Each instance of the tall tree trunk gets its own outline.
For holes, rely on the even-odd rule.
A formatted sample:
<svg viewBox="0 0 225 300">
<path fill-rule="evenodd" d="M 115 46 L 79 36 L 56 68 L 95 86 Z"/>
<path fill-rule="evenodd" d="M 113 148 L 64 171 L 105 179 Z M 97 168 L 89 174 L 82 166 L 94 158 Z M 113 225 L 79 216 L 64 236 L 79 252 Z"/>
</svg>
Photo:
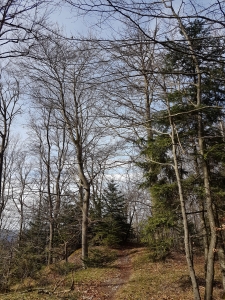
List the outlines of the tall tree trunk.
<svg viewBox="0 0 225 300">
<path fill-rule="evenodd" d="M 212 202 L 210 183 L 209 177 L 208 166 L 207 162 L 205 158 L 205 152 L 203 127 L 202 114 L 199 110 L 198 117 L 198 143 L 200 158 L 200 165 L 202 170 L 204 186 L 205 200 L 206 204 L 207 216 L 209 221 L 210 231 L 209 246 L 207 259 L 206 266 L 206 282 L 205 295 L 204 300 L 211 300 L 213 296 L 214 269 L 214 260 L 216 243 L 217 241 L 216 230 L 215 213 L 213 207 L 213 200 Z M 197 89 L 197 106 L 200 110 L 200 107 L 202 103 L 201 98 L 201 72 L 195 57 L 193 57 L 194 62 L 196 60 L 195 67 L 196 65 L 197 81 L 196 85 Z"/>
<path fill-rule="evenodd" d="M 206 219 L 206 213 L 205 202 L 203 197 L 199 196 L 199 201 L 200 219 L 200 230 L 203 237 L 203 244 L 204 252 L 205 265 L 204 267 L 205 271 L 205 275 L 206 277 L 207 265 L 207 261 L 209 248 L 208 237 L 209 236 L 207 228 Z M 202 177 L 200 175 L 200 171 L 201 167 L 199 164 L 199 162 L 197 156 L 197 151 L 198 153 L 197 147 L 195 143 L 195 141 L 193 141 L 194 147 L 194 151 L 195 155 L 194 162 L 196 177 L 198 178 Z"/>
<path fill-rule="evenodd" d="M 77 153 L 78 169 L 79 176 L 81 184 L 83 188 L 84 196 L 83 194 L 82 211 L 82 255 L 83 267 L 86 268 L 86 263 L 85 263 L 88 257 L 88 216 L 89 212 L 90 194 L 90 183 L 87 179 L 84 172 L 84 163 L 82 154 L 82 148 L 81 144 L 76 142 Z M 80 141 L 80 139 L 79 135 L 77 135 L 78 139 L 76 139 Z"/>
<path fill-rule="evenodd" d="M 152 93 L 154 93 L 151 90 L 151 96 L 149 90 L 150 89 L 149 85 L 149 81 L 146 74 L 144 75 L 145 91 L 145 111 L 146 109 L 145 115 L 146 129 L 147 133 L 147 137 L 149 141 L 152 140 L 153 136 L 152 130 L 151 119 L 151 105 L 153 97 Z"/>
<path fill-rule="evenodd" d="M 0 219 L 1 221 L 3 211 L 5 207 L 5 203 L 3 193 L 2 185 L 3 177 L 3 173 L 4 157 L 6 141 L 6 129 L 5 127 L 5 131 L 3 134 L 0 130 L 1 143 L 0 148 Z M 5 122 L 5 126 L 7 125 Z"/>
<path fill-rule="evenodd" d="M 51 147 L 50 134 L 48 129 L 50 124 L 51 109 L 50 111 L 49 109 L 48 116 L 46 127 L 46 131 L 47 149 L 47 157 L 45 161 L 45 163 L 47 171 L 47 195 L 49 210 L 49 217 L 48 215 L 49 221 L 49 234 L 48 253 L 48 265 L 49 265 L 53 262 L 52 259 L 53 246 L 54 232 L 54 224 L 53 205 L 53 201 L 51 191 Z"/>
<path fill-rule="evenodd" d="M 210 234 L 209 247 L 207 261 L 206 279 L 205 300 L 212 300 L 213 291 L 214 273 L 214 260 L 216 243 L 217 239 L 216 232 L 216 227 L 212 203 L 208 174 L 207 165 L 203 158 L 203 166 L 204 186 L 206 202 L 207 214 L 209 222 L 210 228 Z"/>
<path fill-rule="evenodd" d="M 82 190 L 84 194 L 81 198 L 82 198 L 82 255 L 83 267 L 86 268 L 86 263 L 88 256 L 88 217 L 89 211 L 90 195 L 90 191 L 91 183 L 86 177 L 84 169 L 84 162 L 83 155 L 84 155 L 82 146 L 82 139 L 81 137 L 77 125 L 76 130 L 76 137 L 75 137 L 71 128 L 69 126 L 69 130 L 72 141 L 76 148 L 76 154 L 78 170 L 78 175 L 80 180 L 80 184 L 82 188 L 81 190 Z M 70 125 L 70 123 L 64 111 L 64 117 L 66 121 L 66 123 Z"/>
<path fill-rule="evenodd" d="M 217 245 L 215 251 L 216 252 L 217 252 L 220 265 L 221 275 L 222 279 L 223 293 L 223 298 L 225 295 L 225 249 L 224 232 L 224 219 L 223 217 L 221 221 L 219 218 L 218 212 L 215 207 L 216 223 L 216 229 L 217 241 Z M 222 225 L 221 223 L 222 220 Z"/>
<path fill-rule="evenodd" d="M 217 248 L 217 252 L 220 264 L 220 266 L 222 278 L 223 294 L 223 298 L 225 295 L 225 257 L 223 243 L 224 245 L 223 238 L 219 233 L 219 237 L 218 240 L 219 240 Z"/>
<path fill-rule="evenodd" d="M 49 223 L 49 235 L 48 250 L 48 265 L 52 264 L 53 262 L 53 244 L 54 228 L 54 221 L 52 218 Z"/>
<path fill-rule="evenodd" d="M 86 268 L 86 261 L 88 257 L 88 214 L 89 210 L 90 192 L 90 187 L 86 188 L 84 188 L 84 195 L 82 207 L 82 253 L 83 267 Z"/>
<path fill-rule="evenodd" d="M 24 225 L 24 205 L 23 200 L 21 195 L 20 210 L 20 218 L 19 233 L 19 242 L 18 240 L 19 247 L 22 240 L 23 231 Z"/>
<path fill-rule="evenodd" d="M 207 163 L 204 156 L 205 152 L 203 137 L 203 128 L 202 115 L 200 110 L 202 103 L 202 93 L 201 78 L 202 74 L 200 69 L 198 60 L 195 54 L 195 50 L 192 44 L 192 41 L 188 35 L 180 17 L 175 11 L 172 4 L 172 3 L 168 7 L 164 0 L 165 7 L 170 8 L 174 16 L 177 20 L 180 28 L 183 34 L 186 39 L 195 68 L 196 80 L 194 84 L 196 88 L 196 108 L 199 108 L 198 119 L 198 144 L 201 163 L 200 164 L 202 170 L 204 185 L 205 199 L 207 212 L 207 216 L 209 221 L 210 229 L 210 234 L 208 254 L 207 258 L 206 267 L 206 284 L 204 300 L 211 300 L 213 292 L 214 270 L 214 252 L 216 245 L 216 234 L 215 229 L 216 227 L 212 201 L 210 187 L 209 176 Z"/>
<path fill-rule="evenodd" d="M 171 116 L 170 113 L 169 103 L 168 102 L 168 107 L 169 119 L 171 130 L 172 152 L 173 154 L 174 168 L 176 176 L 180 202 L 183 222 L 184 236 L 184 241 L 186 258 L 190 276 L 191 279 L 194 298 L 195 300 L 199 300 L 201 299 L 199 291 L 199 287 L 197 281 L 194 268 L 192 253 L 192 249 L 191 242 L 189 236 L 189 232 L 187 216 L 186 212 L 184 196 L 183 195 L 183 191 L 179 169 L 177 157 L 177 143 L 175 140 L 175 129 L 173 121 Z"/>
</svg>

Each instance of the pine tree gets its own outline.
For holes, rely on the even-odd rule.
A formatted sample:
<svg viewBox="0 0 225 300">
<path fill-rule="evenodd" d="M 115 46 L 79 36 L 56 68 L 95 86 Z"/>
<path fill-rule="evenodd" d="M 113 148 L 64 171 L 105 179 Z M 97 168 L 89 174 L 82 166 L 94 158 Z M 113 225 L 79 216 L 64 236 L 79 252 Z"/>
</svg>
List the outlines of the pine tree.
<svg viewBox="0 0 225 300">
<path fill-rule="evenodd" d="M 46 253 L 47 241 L 49 233 L 48 223 L 43 217 L 39 209 L 34 215 L 30 221 L 27 229 L 24 229 L 20 239 L 18 248 L 15 254 L 13 263 L 14 267 L 12 271 L 12 276 L 18 279 L 29 277 L 34 278 L 36 274 L 47 261 Z"/>
<path fill-rule="evenodd" d="M 102 204 L 101 219 L 97 223 L 94 229 L 94 236 L 93 241 L 96 243 L 101 243 L 105 244 L 109 246 L 117 246 L 125 242 L 129 235 L 130 230 L 130 226 L 127 219 L 127 204 L 125 199 L 123 195 L 119 190 L 117 186 L 114 181 L 110 181 L 108 185 L 103 194 L 102 199 Z"/>
<path fill-rule="evenodd" d="M 207 28 L 202 21 L 196 20 L 186 25 L 180 25 L 182 39 L 180 43 L 172 43 L 176 51 L 169 51 L 165 58 L 162 94 L 163 109 L 154 116 L 156 133 L 152 142 L 147 145 L 145 152 L 147 157 L 154 158 L 149 162 L 154 166 L 149 173 L 147 168 L 149 164 L 145 167 L 147 178 L 153 191 L 160 183 L 162 188 L 166 181 L 169 186 L 178 183 L 177 176 L 169 166 L 174 157 L 178 166 L 178 172 L 182 189 L 182 196 L 185 201 L 185 215 L 197 230 L 195 233 L 199 233 L 199 240 L 203 236 L 207 271 L 206 276 L 207 287 L 206 292 L 206 299 L 211 299 L 213 278 L 214 254 L 214 248 L 218 239 L 215 230 L 218 220 L 217 215 L 221 209 L 219 200 L 222 193 L 221 184 L 224 180 L 224 135 L 221 131 L 220 124 L 224 119 L 223 110 L 225 95 L 223 85 L 224 75 L 223 66 L 219 64 L 219 56 L 224 53 L 223 41 L 209 36 Z M 161 200 L 158 195 L 154 200 L 155 208 Z M 190 247 L 192 246 L 189 229 L 188 239 Z M 169 143 L 168 139 L 169 135 L 174 138 Z M 213 62 L 208 62 L 209 55 Z M 159 144 L 163 145 L 159 151 Z"/>
<path fill-rule="evenodd" d="M 66 201 L 64 200 L 61 207 L 59 216 L 57 220 L 56 229 L 55 239 L 54 243 L 55 247 L 58 247 L 60 253 L 63 259 L 68 260 L 68 256 L 79 247 L 81 246 L 81 228 L 82 212 L 80 208 L 82 203 L 73 203 L 70 198 Z M 63 244 L 63 249 L 61 248 Z"/>
</svg>

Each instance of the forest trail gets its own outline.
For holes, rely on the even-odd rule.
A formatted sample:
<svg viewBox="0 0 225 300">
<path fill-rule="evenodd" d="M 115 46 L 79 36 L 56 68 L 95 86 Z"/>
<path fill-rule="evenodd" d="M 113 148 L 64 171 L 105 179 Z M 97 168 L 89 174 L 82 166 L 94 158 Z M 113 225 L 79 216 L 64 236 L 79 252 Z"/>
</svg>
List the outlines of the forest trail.
<svg viewBox="0 0 225 300">
<path fill-rule="evenodd" d="M 132 265 L 131 258 L 128 252 L 128 250 L 121 250 L 119 256 L 119 257 L 115 263 L 115 267 L 117 267 L 119 272 L 118 276 L 110 279 L 110 283 L 108 278 L 108 283 L 109 295 L 108 299 L 112 300 L 116 300 L 115 296 L 117 291 L 122 286 L 126 284 L 129 280 L 130 276 L 132 273 Z"/>
<path fill-rule="evenodd" d="M 132 273 L 133 266 L 132 265 L 132 253 L 130 249 L 122 249 L 118 251 L 118 258 L 114 261 L 112 265 L 111 264 L 112 272 L 106 276 L 108 277 L 104 281 L 97 283 L 91 286 L 91 285 L 85 287 L 85 290 L 81 291 L 81 296 L 78 300 L 117 300 L 116 295 L 120 288 L 127 284 Z M 135 252 L 139 250 L 136 248 Z"/>
<path fill-rule="evenodd" d="M 0 295 L 0 300 L 51 300 L 60 300 L 64 299 L 83 300 L 165 300 L 188 300 L 193 299 L 193 293 L 192 289 L 186 261 L 185 254 L 180 252 L 172 252 L 165 261 L 152 262 L 149 258 L 149 249 L 142 247 L 130 247 L 119 249 L 110 249 L 101 247 L 96 253 L 101 254 L 104 260 L 104 255 L 110 257 L 114 260 L 100 266 L 81 269 L 80 250 L 74 252 L 69 258 L 70 262 L 70 266 L 75 264 L 79 268 L 74 272 L 65 273 L 67 265 L 62 262 L 44 269 L 38 282 L 25 280 L 19 288 L 15 285 L 15 290 L 5 294 Z M 201 296 L 203 298 L 205 285 L 204 276 L 204 257 L 196 254 L 195 259 L 196 270 Z M 222 291 L 220 267 L 217 261 L 215 267 L 214 300 L 220 300 Z M 40 287 L 40 279 L 43 283 Z"/>
</svg>

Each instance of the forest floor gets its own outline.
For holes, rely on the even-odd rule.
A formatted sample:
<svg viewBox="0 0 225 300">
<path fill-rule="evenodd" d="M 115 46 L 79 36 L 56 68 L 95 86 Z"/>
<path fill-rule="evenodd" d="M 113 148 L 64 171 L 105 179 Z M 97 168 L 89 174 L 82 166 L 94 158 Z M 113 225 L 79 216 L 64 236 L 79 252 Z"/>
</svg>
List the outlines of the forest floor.
<svg viewBox="0 0 225 300">
<path fill-rule="evenodd" d="M 151 262 L 149 259 L 149 250 L 143 247 L 128 247 L 120 249 L 110 249 L 101 247 L 94 250 L 94 256 L 96 265 L 100 261 L 102 262 L 101 268 L 93 266 L 86 269 L 79 268 L 80 262 L 80 252 L 76 251 L 70 256 L 68 264 L 61 262 L 53 265 L 42 270 L 39 274 L 36 279 L 27 279 L 14 286 L 10 292 L 6 294 L 0 294 L 0 300 L 35 300 L 37 299 L 46 300 L 105 300 L 193 300 L 192 290 L 184 254 L 180 253 L 173 253 L 167 258 L 165 262 Z M 202 297 L 204 293 L 204 259 L 200 256 L 196 256 L 195 260 L 196 272 Z M 219 300 L 222 292 L 220 281 L 218 264 L 216 263 L 216 272 L 214 288 L 214 300 Z M 70 268 L 75 265 L 76 271 Z M 106 259 L 101 259 L 101 256 Z"/>
</svg>

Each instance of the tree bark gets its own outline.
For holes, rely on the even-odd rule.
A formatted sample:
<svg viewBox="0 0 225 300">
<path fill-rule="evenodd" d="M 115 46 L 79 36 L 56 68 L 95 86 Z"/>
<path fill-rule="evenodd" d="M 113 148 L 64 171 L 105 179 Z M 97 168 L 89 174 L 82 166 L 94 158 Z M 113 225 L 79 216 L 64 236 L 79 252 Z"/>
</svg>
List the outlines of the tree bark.
<svg viewBox="0 0 225 300">
<path fill-rule="evenodd" d="M 197 115 L 198 121 L 198 143 L 200 158 L 201 163 L 200 164 L 202 170 L 204 185 L 205 196 L 207 213 L 208 218 L 210 227 L 210 237 L 208 253 L 206 267 L 206 284 L 204 300 L 211 300 L 213 292 L 214 270 L 214 252 L 216 245 L 216 234 L 215 230 L 216 226 L 212 200 L 211 195 L 208 169 L 207 163 L 204 156 L 205 153 L 203 137 L 202 118 L 201 111 Z M 195 51 L 192 45 L 192 41 L 190 39 L 182 22 L 182 21 L 175 11 L 173 7 L 171 2 L 170 8 L 174 16 L 177 20 L 180 28 L 188 44 L 190 50 L 190 54 L 193 60 L 194 65 L 197 78 L 195 85 L 196 87 L 196 108 L 200 108 L 202 103 L 202 99 L 201 72 L 199 65 L 198 60 L 195 54 Z"/>
<path fill-rule="evenodd" d="M 170 113 L 169 102 L 168 105 L 168 109 L 170 126 L 171 130 L 172 152 L 173 154 L 174 168 L 176 176 L 180 202 L 183 222 L 184 236 L 184 241 L 186 258 L 190 276 L 191 278 L 193 292 L 194 298 L 195 300 L 199 300 L 201 299 L 199 291 L 199 287 L 197 281 L 194 268 L 192 253 L 192 247 L 191 242 L 189 237 L 189 233 L 188 222 L 186 213 L 185 202 L 183 194 L 183 190 L 182 186 L 177 157 L 177 147 L 175 137 L 175 130 L 173 121 L 171 116 Z"/>
<path fill-rule="evenodd" d="M 90 187 L 88 188 L 84 188 L 84 195 L 82 209 L 82 255 L 83 267 L 86 268 L 86 261 L 88 257 L 88 214 L 89 210 L 90 192 Z"/>
<path fill-rule="evenodd" d="M 4 134 L 0 132 L 1 139 L 1 143 L 0 148 L 1 146 L 0 153 L 0 221 L 5 205 L 4 197 L 3 193 L 2 184 L 3 169 L 4 161 L 4 155 L 6 143 L 6 137 L 5 131 L 4 133 Z M 6 131 L 6 127 L 5 130 L 3 130 Z"/>
</svg>

